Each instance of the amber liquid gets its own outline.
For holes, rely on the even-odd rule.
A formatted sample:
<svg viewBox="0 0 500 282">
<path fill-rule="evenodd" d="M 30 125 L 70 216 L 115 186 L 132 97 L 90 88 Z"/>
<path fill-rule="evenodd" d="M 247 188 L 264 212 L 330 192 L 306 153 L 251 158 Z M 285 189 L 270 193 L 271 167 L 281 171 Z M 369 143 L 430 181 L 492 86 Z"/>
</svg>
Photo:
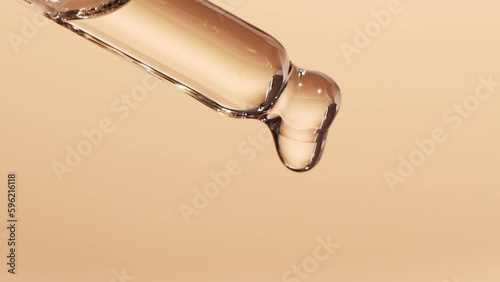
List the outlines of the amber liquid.
<svg viewBox="0 0 500 282">
<path fill-rule="evenodd" d="M 257 118 L 268 124 L 273 133 L 280 157 L 288 168 L 298 171 L 309 170 L 318 162 L 322 152 L 328 128 L 336 115 L 340 102 L 340 92 L 334 81 L 322 74 L 299 69 L 291 64 L 283 46 L 271 36 L 207 1 L 185 0 L 122 0 L 104 1 L 62 0 L 58 3 L 36 0 L 38 5 L 48 17 L 83 37 L 127 59 L 159 77 L 176 84 L 187 93 L 206 105 L 227 116 L 243 118 Z"/>
</svg>

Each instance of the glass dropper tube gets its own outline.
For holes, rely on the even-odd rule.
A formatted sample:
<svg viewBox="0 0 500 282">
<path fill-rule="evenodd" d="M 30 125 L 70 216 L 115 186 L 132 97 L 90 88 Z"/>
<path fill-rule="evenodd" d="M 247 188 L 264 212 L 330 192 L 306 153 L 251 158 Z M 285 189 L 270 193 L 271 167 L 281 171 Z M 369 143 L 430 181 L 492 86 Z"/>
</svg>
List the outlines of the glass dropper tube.
<svg viewBox="0 0 500 282">
<path fill-rule="evenodd" d="M 259 119 L 267 124 L 272 131 L 279 156 L 286 166 L 295 171 L 307 171 L 317 164 L 322 154 L 328 130 L 339 109 L 341 97 L 339 88 L 333 80 L 322 73 L 300 69 L 291 63 L 283 46 L 274 38 L 257 28 L 208 1 L 202 0 L 24 0 L 43 13 L 50 19 L 102 47 L 138 65 L 150 73 L 177 85 L 194 98 L 218 112 L 231 117 Z"/>
</svg>

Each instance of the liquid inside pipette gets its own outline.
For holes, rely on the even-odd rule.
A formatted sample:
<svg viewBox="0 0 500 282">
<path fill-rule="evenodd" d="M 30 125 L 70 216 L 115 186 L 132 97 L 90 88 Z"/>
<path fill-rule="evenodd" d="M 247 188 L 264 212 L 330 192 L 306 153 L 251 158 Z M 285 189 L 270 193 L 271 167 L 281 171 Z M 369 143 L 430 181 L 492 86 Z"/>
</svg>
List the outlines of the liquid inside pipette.
<svg viewBox="0 0 500 282">
<path fill-rule="evenodd" d="M 322 154 L 328 130 L 339 109 L 340 103 L 340 90 L 334 81 L 325 75 L 317 72 L 302 70 L 291 63 L 283 46 L 274 38 L 231 14 L 204 0 L 58 0 L 36 0 L 32 3 L 54 21 L 102 47 L 127 59 L 159 77 L 176 84 L 197 100 L 223 114 L 231 117 L 259 119 L 267 124 L 272 131 L 280 158 L 287 167 L 295 171 L 306 171 L 317 164 Z"/>
</svg>

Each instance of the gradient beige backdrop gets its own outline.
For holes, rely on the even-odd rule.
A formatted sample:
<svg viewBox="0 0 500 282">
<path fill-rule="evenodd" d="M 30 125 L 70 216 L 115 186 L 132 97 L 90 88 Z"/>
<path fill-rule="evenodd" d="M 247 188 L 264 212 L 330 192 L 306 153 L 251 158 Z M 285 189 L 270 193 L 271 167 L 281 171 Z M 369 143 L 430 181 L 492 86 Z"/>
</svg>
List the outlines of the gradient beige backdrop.
<svg viewBox="0 0 500 282">
<path fill-rule="evenodd" d="M 491 96 L 479 101 L 473 96 L 481 78 L 500 81 L 500 3 L 494 0 L 462 1 L 402 0 L 390 23 L 378 31 L 373 25 L 374 14 L 395 4 L 389 0 L 353 1 L 221 0 L 232 12 L 274 35 L 286 46 L 293 61 L 300 66 L 324 71 L 336 79 L 343 91 L 343 106 L 331 132 L 322 162 L 311 172 L 299 174 L 288 171 L 279 161 L 272 144 L 261 138 L 256 149 L 248 142 L 265 128 L 260 122 L 236 120 L 220 116 L 165 82 L 151 91 L 123 121 L 109 108 L 115 100 L 142 85 L 145 72 L 52 23 L 45 24 L 33 19 L 33 12 L 18 0 L 1 2 L 0 53 L 2 82 L 0 112 L 0 226 L 6 225 L 6 173 L 18 172 L 18 275 L 7 274 L 7 229 L 0 228 L 0 281 L 185 282 L 360 281 L 385 282 L 490 282 L 500 281 L 500 129 L 499 125 L 500 87 L 490 87 Z M 85 138 L 81 131 L 98 128 L 100 122 L 109 117 L 115 128 L 61 183 L 52 169 L 52 162 L 64 162 L 67 146 L 74 147 Z M 240 173 L 232 177 L 229 185 L 186 222 L 179 208 L 192 203 L 195 192 L 211 182 L 210 172 L 219 173 L 231 162 L 238 163 Z M 415 142 L 431 138 L 436 129 L 447 139 L 424 156 Z M 407 160 L 412 156 L 420 166 L 398 173 L 401 157 Z M 317 256 L 321 240 L 335 242 L 335 249 Z M 356 29 L 374 28 L 369 41 L 361 42 Z M 459 115 L 449 111 L 466 101 L 472 110 Z M 340 46 L 357 48 L 353 56 L 345 56 Z M 400 177 L 392 188 L 385 176 Z M 12 45 L 13 35 L 24 38 L 22 44 Z M 37 28 L 26 34 L 26 21 Z M 302 278 L 292 272 L 301 267 Z"/>
</svg>

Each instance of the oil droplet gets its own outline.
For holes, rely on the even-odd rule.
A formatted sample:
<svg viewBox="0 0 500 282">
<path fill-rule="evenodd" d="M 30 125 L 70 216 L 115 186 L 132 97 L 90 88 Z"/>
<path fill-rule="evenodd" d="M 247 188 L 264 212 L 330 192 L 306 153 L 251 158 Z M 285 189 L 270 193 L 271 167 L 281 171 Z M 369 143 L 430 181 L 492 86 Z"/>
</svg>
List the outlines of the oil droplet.
<svg viewBox="0 0 500 282">
<path fill-rule="evenodd" d="M 337 114 L 341 103 L 341 95 L 339 87 L 332 79 L 322 73 L 303 70 L 292 65 L 291 76 L 286 87 L 274 106 L 263 120 L 272 131 L 278 153 L 282 161 L 289 169 L 300 172 L 307 171 L 314 167 L 319 161 L 322 155 L 329 128 Z"/>
</svg>

